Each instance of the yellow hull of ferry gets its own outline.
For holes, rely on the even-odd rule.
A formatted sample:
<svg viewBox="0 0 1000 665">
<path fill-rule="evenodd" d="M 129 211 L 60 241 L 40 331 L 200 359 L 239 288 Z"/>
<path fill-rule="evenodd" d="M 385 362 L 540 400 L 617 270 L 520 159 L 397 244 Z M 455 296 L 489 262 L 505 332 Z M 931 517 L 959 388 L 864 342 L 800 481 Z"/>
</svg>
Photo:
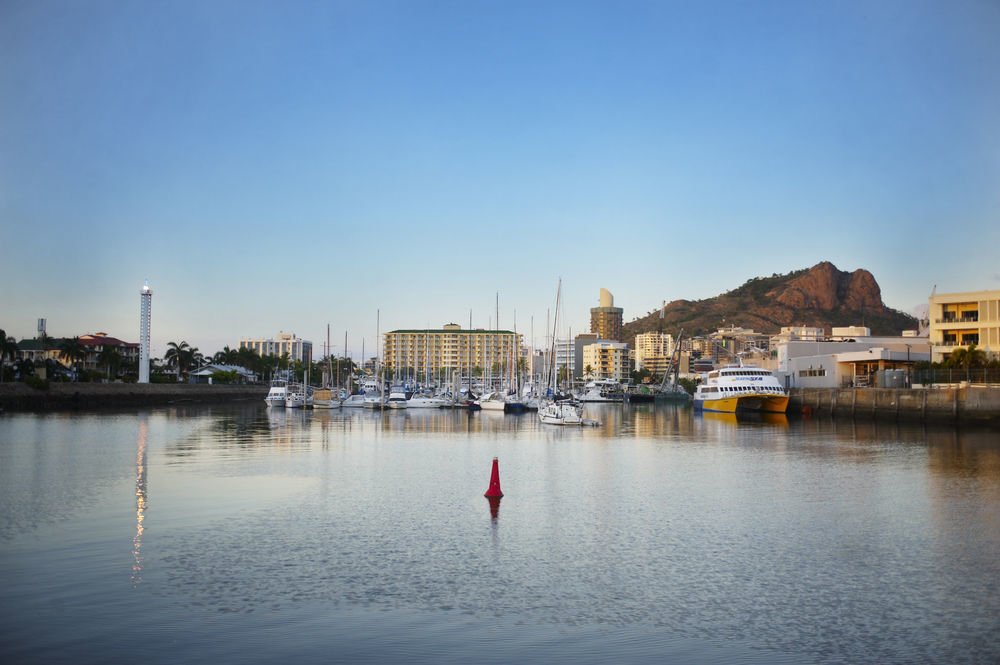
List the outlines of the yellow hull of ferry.
<svg viewBox="0 0 1000 665">
<path fill-rule="evenodd" d="M 753 411 L 765 413 L 785 413 L 789 399 L 788 395 L 752 394 L 745 394 L 736 396 L 713 399 L 705 399 L 701 407 L 703 411 L 726 413 L 735 413 L 739 411 Z"/>
</svg>

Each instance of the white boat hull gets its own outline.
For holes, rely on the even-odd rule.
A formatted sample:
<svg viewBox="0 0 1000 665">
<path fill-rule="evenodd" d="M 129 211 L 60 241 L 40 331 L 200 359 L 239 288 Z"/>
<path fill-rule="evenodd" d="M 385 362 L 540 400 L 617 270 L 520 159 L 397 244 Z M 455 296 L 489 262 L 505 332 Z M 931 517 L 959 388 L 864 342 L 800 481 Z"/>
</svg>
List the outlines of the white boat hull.
<svg viewBox="0 0 1000 665">
<path fill-rule="evenodd" d="M 543 424 L 564 425 L 579 425 L 583 423 L 582 414 L 582 408 L 574 404 L 566 402 L 552 402 L 541 406 L 538 410 L 538 415 L 540 420 Z"/>
</svg>

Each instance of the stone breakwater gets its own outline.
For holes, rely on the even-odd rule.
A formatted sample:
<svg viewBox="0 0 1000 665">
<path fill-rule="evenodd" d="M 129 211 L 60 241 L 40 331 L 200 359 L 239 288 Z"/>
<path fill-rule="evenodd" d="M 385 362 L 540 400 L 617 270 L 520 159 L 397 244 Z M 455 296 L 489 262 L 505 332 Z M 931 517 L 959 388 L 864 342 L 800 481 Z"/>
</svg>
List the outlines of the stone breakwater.
<svg viewBox="0 0 1000 665">
<path fill-rule="evenodd" d="M 8 411 L 61 410 L 107 408 L 122 408 L 179 404 L 213 403 L 245 401 L 263 401 L 269 389 L 267 385 L 145 384 L 107 383 L 52 383 L 47 390 L 37 390 L 23 383 L 2 383 L 0 387 L 0 409 Z"/>
<path fill-rule="evenodd" d="M 1000 425 L 1000 386 L 985 385 L 906 389 L 870 388 L 794 388 L 790 389 L 789 413 L 796 414 L 800 413 L 859 419 L 900 420 L 923 422 Z"/>
</svg>

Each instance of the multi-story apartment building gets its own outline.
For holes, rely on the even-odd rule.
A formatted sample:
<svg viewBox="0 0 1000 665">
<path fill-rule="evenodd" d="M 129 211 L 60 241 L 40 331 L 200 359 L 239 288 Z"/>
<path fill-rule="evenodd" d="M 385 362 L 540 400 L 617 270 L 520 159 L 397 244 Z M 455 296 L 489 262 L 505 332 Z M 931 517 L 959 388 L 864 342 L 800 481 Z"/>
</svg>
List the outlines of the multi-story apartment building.
<svg viewBox="0 0 1000 665">
<path fill-rule="evenodd" d="M 272 355 L 280 357 L 287 353 L 290 360 L 309 364 L 312 360 L 312 342 L 296 337 L 294 333 L 286 333 L 282 331 L 278 334 L 277 339 L 272 338 L 264 339 L 253 339 L 245 338 L 240 340 L 238 348 L 249 348 L 255 351 L 261 356 Z"/>
<path fill-rule="evenodd" d="M 615 379 L 621 381 L 628 379 L 629 366 L 628 346 L 623 343 L 604 340 L 599 340 L 584 347 L 583 352 L 584 374 L 589 366 L 593 374 L 585 378 L 604 379 Z"/>
<path fill-rule="evenodd" d="M 636 335 L 634 353 L 636 369 L 645 369 L 655 375 L 661 375 L 667 370 L 674 348 L 673 336 L 667 333 L 649 332 Z"/>
<path fill-rule="evenodd" d="M 395 330 L 384 334 L 382 363 L 387 373 L 411 373 L 417 376 L 423 376 L 429 371 L 434 378 L 450 378 L 455 371 L 466 377 L 477 368 L 487 373 L 506 368 L 523 356 L 520 334 L 505 330 L 465 330 L 456 324 L 449 324 L 440 329 Z"/>
<path fill-rule="evenodd" d="M 601 339 L 619 342 L 622 337 L 623 308 L 614 307 L 612 294 L 606 289 L 602 288 L 600 291 L 599 306 L 590 310 L 591 316 L 590 333 L 596 333 Z"/>
<path fill-rule="evenodd" d="M 949 354 L 957 348 L 974 344 L 986 351 L 989 357 L 995 357 L 1000 351 L 1000 290 L 936 294 L 929 298 L 929 335 L 932 348 L 932 361 L 939 362 L 947 358 Z"/>
<path fill-rule="evenodd" d="M 557 371 L 566 368 L 569 372 L 568 376 L 574 376 L 575 370 L 577 366 L 575 360 L 575 345 L 573 340 L 569 339 L 556 339 L 556 351 L 555 366 Z"/>
</svg>

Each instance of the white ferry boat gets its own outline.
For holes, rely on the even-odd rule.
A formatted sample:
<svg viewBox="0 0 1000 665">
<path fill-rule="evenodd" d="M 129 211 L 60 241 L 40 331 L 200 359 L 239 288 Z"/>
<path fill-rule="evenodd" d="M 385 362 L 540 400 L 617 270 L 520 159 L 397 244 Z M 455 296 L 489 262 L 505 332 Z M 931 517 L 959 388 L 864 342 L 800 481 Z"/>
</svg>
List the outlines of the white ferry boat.
<svg viewBox="0 0 1000 665">
<path fill-rule="evenodd" d="M 729 413 L 740 411 L 752 411 L 770 413 L 785 413 L 789 397 L 773 373 L 768 370 L 750 365 L 727 365 L 707 373 L 698 387 L 693 399 L 694 408 L 705 411 Z"/>
</svg>

